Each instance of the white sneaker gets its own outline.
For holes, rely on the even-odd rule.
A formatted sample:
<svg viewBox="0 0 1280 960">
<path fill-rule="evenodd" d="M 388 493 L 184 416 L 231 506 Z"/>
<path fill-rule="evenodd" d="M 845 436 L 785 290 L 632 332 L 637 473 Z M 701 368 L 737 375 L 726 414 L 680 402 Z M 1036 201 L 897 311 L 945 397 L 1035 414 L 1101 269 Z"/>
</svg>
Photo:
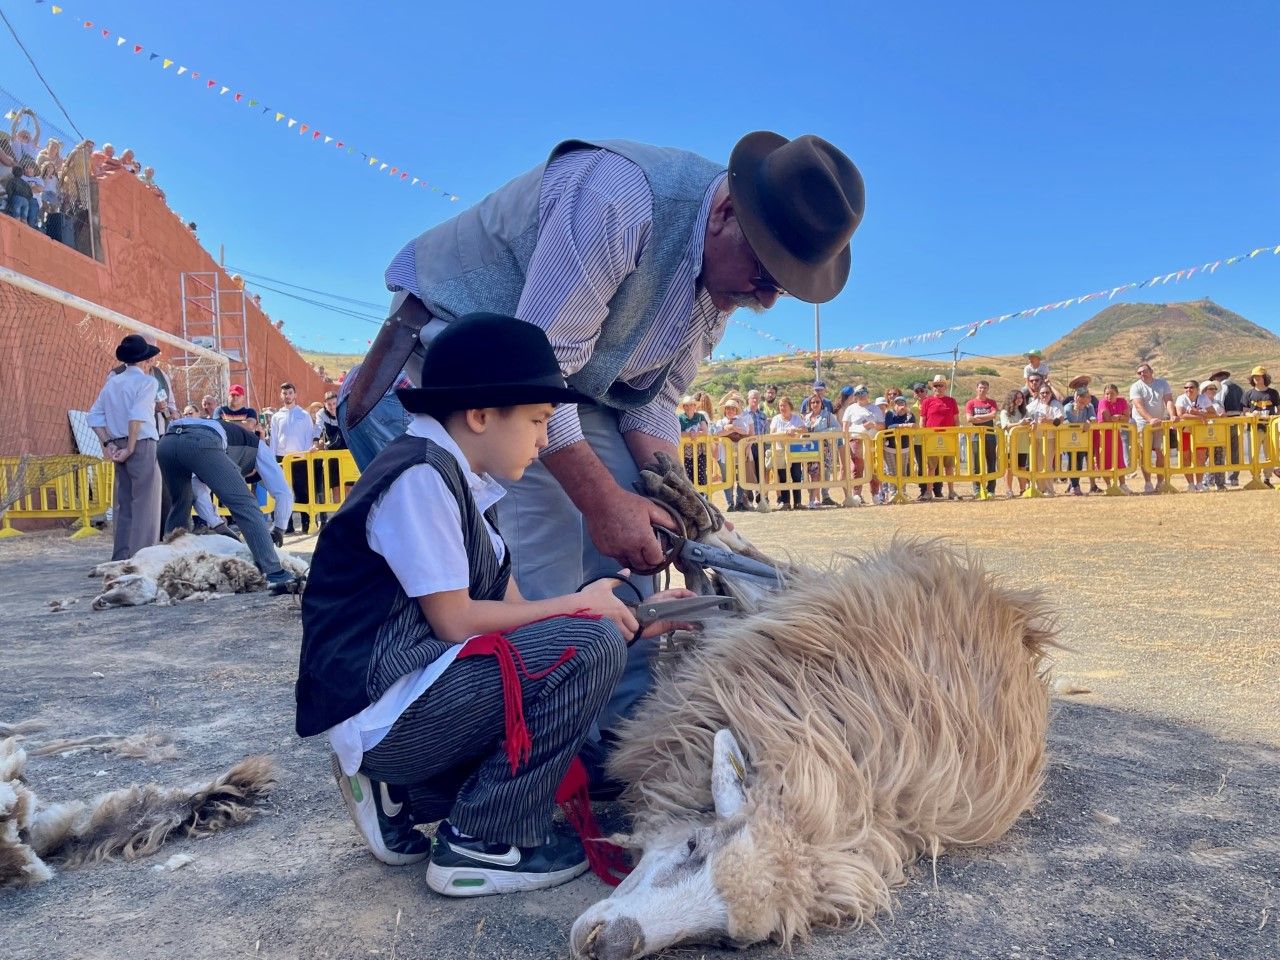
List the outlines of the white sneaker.
<svg viewBox="0 0 1280 960">
<path fill-rule="evenodd" d="M 851 502 L 853 506 L 860 506 L 864 505 L 864 501 L 861 495 L 856 494 L 851 497 Z"/>
<path fill-rule="evenodd" d="M 1143 494 L 1151 494 L 1155 492 L 1155 488 L 1149 480 L 1144 483 Z"/>
</svg>

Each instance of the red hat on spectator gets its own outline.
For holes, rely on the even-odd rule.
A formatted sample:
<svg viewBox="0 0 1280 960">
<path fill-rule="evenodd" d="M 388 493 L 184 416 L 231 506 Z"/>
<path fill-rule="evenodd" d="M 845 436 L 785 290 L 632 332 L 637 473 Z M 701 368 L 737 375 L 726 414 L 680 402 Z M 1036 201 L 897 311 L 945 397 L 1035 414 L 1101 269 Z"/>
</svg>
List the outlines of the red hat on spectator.
<svg viewBox="0 0 1280 960">
<path fill-rule="evenodd" d="M 246 393 L 245 388 L 239 384 L 232 384 L 229 389 L 229 395 L 234 396 L 244 396 Z"/>
</svg>

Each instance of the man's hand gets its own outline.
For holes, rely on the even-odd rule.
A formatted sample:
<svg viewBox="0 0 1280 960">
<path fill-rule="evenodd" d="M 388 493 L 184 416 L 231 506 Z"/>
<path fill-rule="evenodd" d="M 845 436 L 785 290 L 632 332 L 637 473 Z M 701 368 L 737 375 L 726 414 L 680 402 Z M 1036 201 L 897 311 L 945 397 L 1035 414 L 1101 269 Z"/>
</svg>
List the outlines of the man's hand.
<svg viewBox="0 0 1280 960">
<path fill-rule="evenodd" d="M 133 449 L 126 447 L 116 447 L 110 451 L 110 458 L 116 463 L 123 463 L 132 455 Z"/>
<path fill-rule="evenodd" d="M 656 525 L 673 529 L 673 521 L 666 511 L 648 499 L 615 486 L 613 490 L 601 495 L 591 509 L 583 514 L 592 541 L 600 552 L 641 573 L 652 571 L 660 567 L 663 561 L 663 550 L 652 527 Z"/>
</svg>

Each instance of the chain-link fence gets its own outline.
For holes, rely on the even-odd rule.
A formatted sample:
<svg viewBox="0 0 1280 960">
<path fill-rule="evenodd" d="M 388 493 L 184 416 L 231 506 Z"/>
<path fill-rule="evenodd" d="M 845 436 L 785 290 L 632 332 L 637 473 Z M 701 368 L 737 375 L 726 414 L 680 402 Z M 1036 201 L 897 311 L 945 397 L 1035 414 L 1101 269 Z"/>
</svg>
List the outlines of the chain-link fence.
<svg viewBox="0 0 1280 960">
<path fill-rule="evenodd" d="M 94 143 L 88 140 L 79 141 L 0 87 L 0 211 L 88 256 L 100 259 L 101 245 L 99 231 L 97 186 L 92 174 Z"/>
</svg>

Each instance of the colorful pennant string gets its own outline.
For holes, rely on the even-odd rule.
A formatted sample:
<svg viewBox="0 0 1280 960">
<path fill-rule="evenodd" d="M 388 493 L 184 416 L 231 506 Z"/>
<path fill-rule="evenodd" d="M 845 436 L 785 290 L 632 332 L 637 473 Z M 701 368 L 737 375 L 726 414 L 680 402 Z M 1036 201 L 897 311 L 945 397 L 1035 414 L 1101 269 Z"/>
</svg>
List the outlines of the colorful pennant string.
<svg viewBox="0 0 1280 960">
<path fill-rule="evenodd" d="M 969 323 L 950 326 L 918 334 L 862 343 L 853 346 L 833 349 L 857 352 L 871 350 L 881 351 L 939 340 L 949 333 L 975 332 L 979 329 L 1017 319 L 1037 316 L 1044 312 L 1104 298 L 1109 301 L 1126 291 L 1180 282 L 1198 274 L 1213 274 L 1220 268 L 1229 267 L 1265 254 L 1280 255 L 1280 244 L 1258 247 L 1247 253 L 1204 263 L 1200 265 L 1156 275 L 1146 280 L 1126 283 L 1075 297 Z M 741 320 L 731 317 L 730 322 L 765 339 L 783 345 L 788 352 L 800 354 L 813 353 L 813 349 L 798 346 Z"/>
<path fill-rule="evenodd" d="M 332 136 L 325 135 L 308 123 L 289 117 L 287 128 L 292 130 L 296 125 L 299 137 L 312 131 L 311 142 L 332 145 L 335 150 L 369 159 L 369 154 L 358 150 L 346 141 Z M 449 202 L 459 201 L 459 196 L 416 176 L 411 178 L 401 169 L 384 164 L 377 171 L 384 172 L 393 180 L 429 190 Z M 233 92 L 232 102 L 255 107 L 259 106 L 259 99 L 246 99 L 246 94 L 229 85 L 206 77 L 204 90 L 217 90 L 219 98 Z M 177 61 L 154 52 L 149 52 L 149 62 L 160 61 L 161 69 L 166 71 L 177 62 L 176 76 L 186 76 L 196 81 L 202 75 Z M 114 35 L 110 29 L 98 27 L 99 35 L 106 40 L 113 40 L 117 49 L 128 45 L 134 55 L 142 53 L 145 48 L 143 44 L 131 41 L 120 35 Z M 264 105 L 260 110 L 261 115 L 269 117 L 274 114 L 276 124 L 287 117 L 287 113 Z M 76 20 L 73 16 L 68 22 L 79 23 L 84 30 L 93 29 L 96 22 L 89 20 Z M 63 14 L 65 7 L 50 3 L 50 11 L 55 16 Z M 46 0 L 33 0 L 36 5 L 46 4 Z M 380 162 L 372 159 L 370 166 Z"/>
</svg>

